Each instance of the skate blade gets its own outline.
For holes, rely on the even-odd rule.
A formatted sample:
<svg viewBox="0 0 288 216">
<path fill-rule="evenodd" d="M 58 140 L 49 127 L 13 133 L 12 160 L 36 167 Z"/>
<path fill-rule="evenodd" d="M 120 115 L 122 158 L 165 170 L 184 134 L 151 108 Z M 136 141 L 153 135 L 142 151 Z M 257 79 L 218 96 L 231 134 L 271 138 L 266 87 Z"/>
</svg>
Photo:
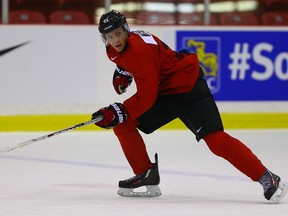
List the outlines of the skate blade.
<svg viewBox="0 0 288 216">
<path fill-rule="evenodd" d="M 160 189 L 158 185 L 154 185 L 150 186 L 144 186 L 146 187 L 146 191 L 135 191 L 135 189 L 131 188 L 119 188 L 117 193 L 121 196 L 126 197 L 156 197 L 161 195 L 162 194 Z M 141 188 L 143 188 L 142 186 Z"/>
<path fill-rule="evenodd" d="M 274 203 L 279 203 L 283 198 L 286 194 L 288 190 L 288 185 L 281 181 L 279 183 L 279 187 L 276 191 L 272 196 L 270 199 L 270 201 L 272 201 Z"/>
</svg>

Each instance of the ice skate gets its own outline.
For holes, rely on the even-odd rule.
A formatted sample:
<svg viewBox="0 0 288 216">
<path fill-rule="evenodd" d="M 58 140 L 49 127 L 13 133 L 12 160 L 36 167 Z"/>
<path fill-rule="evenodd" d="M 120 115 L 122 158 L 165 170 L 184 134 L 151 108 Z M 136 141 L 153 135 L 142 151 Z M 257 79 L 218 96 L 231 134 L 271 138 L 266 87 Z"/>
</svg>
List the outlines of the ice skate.
<svg viewBox="0 0 288 216">
<path fill-rule="evenodd" d="M 266 170 L 266 171 L 261 177 L 259 181 L 262 185 L 264 190 L 264 197 L 268 200 L 274 203 L 279 203 L 283 198 L 287 192 L 288 190 L 288 185 L 283 182 L 280 177 L 274 174 L 268 170 Z"/>
<path fill-rule="evenodd" d="M 161 195 L 161 191 L 159 187 L 160 179 L 158 167 L 158 156 L 159 155 L 155 154 L 155 163 L 152 164 L 152 167 L 145 172 L 141 174 L 135 175 L 135 176 L 125 180 L 121 181 L 119 181 L 119 186 L 118 193 L 120 196 L 131 197 L 154 197 L 159 196 Z M 146 186 L 146 191 L 136 191 L 135 189 L 139 190 L 144 188 L 144 190 Z"/>
</svg>

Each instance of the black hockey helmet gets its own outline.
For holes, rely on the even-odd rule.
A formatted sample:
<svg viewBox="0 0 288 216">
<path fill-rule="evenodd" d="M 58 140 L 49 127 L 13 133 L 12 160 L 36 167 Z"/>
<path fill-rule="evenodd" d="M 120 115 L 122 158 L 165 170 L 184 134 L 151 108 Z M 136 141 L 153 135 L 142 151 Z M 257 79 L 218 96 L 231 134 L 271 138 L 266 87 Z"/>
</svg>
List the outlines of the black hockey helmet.
<svg viewBox="0 0 288 216">
<path fill-rule="evenodd" d="M 128 32 L 129 32 L 129 29 L 125 16 L 123 15 L 119 12 L 115 10 L 111 10 L 110 12 L 103 14 L 100 18 L 98 30 L 102 35 L 103 36 L 108 33 L 119 27 L 124 28 L 122 29 Z"/>
</svg>

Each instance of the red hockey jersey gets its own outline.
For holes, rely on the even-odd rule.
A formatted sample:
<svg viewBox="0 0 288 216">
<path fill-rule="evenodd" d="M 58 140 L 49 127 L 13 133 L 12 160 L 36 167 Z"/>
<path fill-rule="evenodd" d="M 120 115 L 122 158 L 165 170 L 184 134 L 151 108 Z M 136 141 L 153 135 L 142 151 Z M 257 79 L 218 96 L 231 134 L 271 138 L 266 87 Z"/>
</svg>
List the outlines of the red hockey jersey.
<svg viewBox="0 0 288 216">
<path fill-rule="evenodd" d="M 116 52 L 112 46 L 107 45 L 107 54 L 109 59 L 116 64 L 124 69 L 132 75 L 136 84 L 137 92 L 123 103 L 125 108 L 132 119 L 136 120 L 139 116 L 152 107 L 159 95 L 182 93 L 191 91 L 198 77 L 199 71 L 199 64 L 197 54 L 179 54 L 174 51 L 154 35 L 143 31 L 133 31 L 128 38 L 127 43 L 127 48 L 122 52 Z"/>
</svg>

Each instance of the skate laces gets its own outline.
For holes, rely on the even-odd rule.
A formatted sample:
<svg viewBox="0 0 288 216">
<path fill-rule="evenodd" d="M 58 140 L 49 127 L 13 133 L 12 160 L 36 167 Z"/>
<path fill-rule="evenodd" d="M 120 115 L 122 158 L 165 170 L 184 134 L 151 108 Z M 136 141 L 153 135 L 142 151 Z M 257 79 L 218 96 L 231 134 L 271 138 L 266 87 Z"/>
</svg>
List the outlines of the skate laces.
<svg viewBox="0 0 288 216">
<path fill-rule="evenodd" d="M 143 174 L 139 174 L 134 176 L 130 178 L 125 180 L 125 181 L 129 183 L 132 182 L 137 181 L 141 179 L 145 176 L 146 173 L 141 173 Z"/>
</svg>

